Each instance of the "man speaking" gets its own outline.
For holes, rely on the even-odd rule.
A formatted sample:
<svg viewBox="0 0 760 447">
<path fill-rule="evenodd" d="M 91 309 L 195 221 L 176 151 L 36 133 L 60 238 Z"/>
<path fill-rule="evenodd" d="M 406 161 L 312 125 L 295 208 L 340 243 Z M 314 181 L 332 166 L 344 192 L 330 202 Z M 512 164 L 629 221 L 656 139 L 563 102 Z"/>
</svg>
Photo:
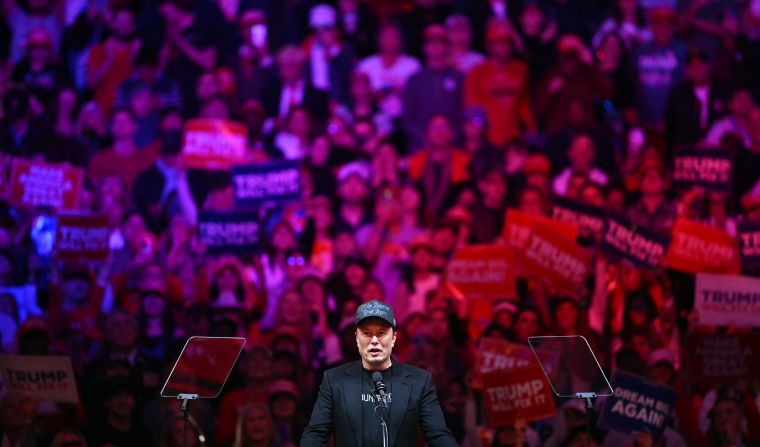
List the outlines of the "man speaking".
<svg viewBox="0 0 760 447">
<path fill-rule="evenodd" d="M 420 429 L 429 447 L 457 446 L 456 441 L 446 426 L 430 373 L 418 368 L 392 361 L 391 355 L 397 336 L 395 319 L 393 309 L 381 301 L 370 301 L 358 307 L 355 318 L 356 338 L 361 360 L 335 367 L 325 372 L 309 424 L 301 439 L 301 447 L 326 446 L 329 435 L 334 434 L 334 447 L 385 447 L 384 440 L 387 433 L 387 446 L 409 447 L 417 445 Z"/>
</svg>

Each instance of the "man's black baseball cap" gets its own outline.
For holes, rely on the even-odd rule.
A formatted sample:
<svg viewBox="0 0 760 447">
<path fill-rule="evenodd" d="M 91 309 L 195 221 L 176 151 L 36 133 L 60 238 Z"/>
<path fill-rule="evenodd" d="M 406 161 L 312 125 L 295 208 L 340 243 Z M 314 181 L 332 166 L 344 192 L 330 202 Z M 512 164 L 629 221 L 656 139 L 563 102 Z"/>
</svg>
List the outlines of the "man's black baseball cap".
<svg viewBox="0 0 760 447">
<path fill-rule="evenodd" d="M 372 317 L 382 319 L 391 325 L 394 330 L 396 329 L 396 322 L 394 312 L 392 308 L 386 304 L 380 301 L 372 300 L 361 305 L 357 308 L 355 320 L 355 326 L 357 326 L 364 320 Z"/>
</svg>

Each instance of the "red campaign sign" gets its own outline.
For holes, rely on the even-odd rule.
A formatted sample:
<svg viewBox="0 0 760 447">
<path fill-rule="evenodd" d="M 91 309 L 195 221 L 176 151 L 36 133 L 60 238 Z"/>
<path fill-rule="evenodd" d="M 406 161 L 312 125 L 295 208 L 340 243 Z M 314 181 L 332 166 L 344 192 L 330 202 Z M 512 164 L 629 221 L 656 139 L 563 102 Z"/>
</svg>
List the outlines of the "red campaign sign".
<svg viewBox="0 0 760 447">
<path fill-rule="evenodd" d="M 470 299 L 483 298 L 483 299 L 512 297 L 516 296 L 515 285 L 515 279 L 513 273 L 512 251 L 509 247 L 493 245 L 473 245 L 463 247 L 456 252 L 449 263 L 446 272 L 446 278 L 450 286 L 466 298 Z"/>
<path fill-rule="evenodd" d="M 723 230 L 695 222 L 683 219 L 678 219 L 673 229 L 671 242 L 667 255 L 667 265 L 673 269 L 691 273 L 718 273 L 735 274 L 740 272 L 740 260 L 737 241 Z"/>
<path fill-rule="evenodd" d="M 504 235 L 509 246 L 513 248 L 516 252 L 523 250 L 531 234 L 533 227 L 539 224 L 549 228 L 555 233 L 560 235 L 569 240 L 575 241 L 578 236 L 578 227 L 576 224 L 552 219 L 542 215 L 536 215 L 530 214 L 514 209 L 508 209 L 505 218 Z"/>
<path fill-rule="evenodd" d="M 718 334 L 705 334 L 695 333 L 688 335 L 685 341 L 684 358 L 684 370 L 686 379 L 691 383 L 707 387 L 713 387 L 718 384 L 730 384 L 739 379 L 760 376 L 760 338 L 755 334 L 750 333 Z"/>
<path fill-rule="evenodd" d="M 207 119 L 191 119 L 185 125 L 182 150 L 182 156 L 185 166 L 192 168 L 225 170 L 236 164 L 244 162 L 246 158 L 247 144 L 247 132 L 245 127 L 240 123 L 225 120 Z"/>
<path fill-rule="evenodd" d="M 484 402 L 491 426 L 498 427 L 512 426 L 518 417 L 528 422 L 549 418 L 557 414 L 556 408 L 550 385 L 547 381 L 540 367 L 538 365 L 504 371 L 499 371 L 482 375 Z"/>
<path fill-rule="evenodd" d="M 534 366 L 538 365 L 536 358 L 531 349 L 517 344 L 511 343 L 497 338 L 485 337 L 480 340 L 478 348 L 478 371 L 482 374 L 486 374 L 501 371 L 511 370 L 517 368 Z"/>
<path fill-rule="evenodd" d="M 59 216 L 56 234 L 56 255 L 59 260 L 69 261 L 73 260 L 100 261 L 106 260 L 109 254 L 109 242 L 110 230 L 107 216 L 101 215 L 79 214 L 64 214 Z"/>
<path fill-rule="evenodd" d="M 15 206 L 24 207 L 38 207 L 47 206 L 55 209 L 70 210 L 77 209 L 84 176 L 83 169 L 76 167 L 72 167 L 59 164 L 47 164 L 24 159 L 16 158 L 13 162 L 8 194 L 9 201 Z"/>
<path fill-rule="evenodd" d="M 549 227 L 540 224 L 534 226 L 526 245 L 520 253 L 520 257 L 517 265 L 526 273 L 545 280 L 550 284 L 571 294 L 575 294 L 584 287 L 590 264 L 590 253 L 574 241 L 567 239 Z"/>
</svg>

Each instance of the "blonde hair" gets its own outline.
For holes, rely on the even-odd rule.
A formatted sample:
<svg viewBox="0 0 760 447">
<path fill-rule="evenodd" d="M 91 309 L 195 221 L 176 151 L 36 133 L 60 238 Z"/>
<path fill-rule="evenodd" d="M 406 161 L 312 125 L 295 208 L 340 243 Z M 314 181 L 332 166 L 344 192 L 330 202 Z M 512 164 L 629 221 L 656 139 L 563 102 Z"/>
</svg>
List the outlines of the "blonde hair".
<svg viewBox="0 0 760 447">
<path fill-rule="evenodd" d="M 83 447 L 87 447 L 87 442 L 84 436 L 79 430 L 67 428 L 62 430 L 58 432 L 51 443 L 51 447 L 59 447 L 63 445 L 63 438 L 68 435 L 77 436 L 81 442 Z"/>
<path fill-rule="evenodd" d="M 235 437 L 233 447 L 245 447 L 247 443 L 246 435 L 244 430 L 245 420 L 252 411 L 261 411 L 267 419 L 269 423 L 271 433 L 270 434 L 270 442 L 275 437 L 274 424 L 270 410 L 266 404 L 254 402 L 255 403 L 249 403 L 239 415 L 236 426 Z"/>
<path fill-rule="evenodd" d="M 175 422 L 179 420 L 184 422 L 184 416 L 182 413 L 178 413 L 171 418 L 164 429 L 159 446 L 162 447 L 173 447 L 172 438 L 172 427 Z M 192 429 L 194 434 L 198 438 L 200 447 L 206 447 L 206 439 L 202 430 L 192 415 L 188 414 L 187 421 L 188 428 Z M 186 430 L 184 424 L 182 430 Z"/>
</svg>

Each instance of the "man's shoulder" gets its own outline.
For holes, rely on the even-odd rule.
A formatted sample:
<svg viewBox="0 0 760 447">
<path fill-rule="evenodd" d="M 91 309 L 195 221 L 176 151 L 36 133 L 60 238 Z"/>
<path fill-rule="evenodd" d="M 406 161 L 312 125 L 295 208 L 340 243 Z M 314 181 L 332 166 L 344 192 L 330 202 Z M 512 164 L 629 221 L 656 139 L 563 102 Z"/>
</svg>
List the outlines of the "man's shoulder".
<svg viewBox="0 0 760 447">
<path fill-rule="evenodd" d="M 359 370 L 360 368 L 358 359 L 350 362 L 344 363 L 325 370 L 325 376 L 328 377 L 333 378 L 341 376 L 354 370 Z"/>
<path fill-rule="evenodd" d="M 402 376 L 406 376 L 413 380 L 418 381 L 426 381 L 431 374 L 430 372 L 426 370 L 409 364 L 403 363 L 394 363 L 393 367 L 396 368 L 396 367 L 400 368 L 400 373 Z"/>
</svg>

